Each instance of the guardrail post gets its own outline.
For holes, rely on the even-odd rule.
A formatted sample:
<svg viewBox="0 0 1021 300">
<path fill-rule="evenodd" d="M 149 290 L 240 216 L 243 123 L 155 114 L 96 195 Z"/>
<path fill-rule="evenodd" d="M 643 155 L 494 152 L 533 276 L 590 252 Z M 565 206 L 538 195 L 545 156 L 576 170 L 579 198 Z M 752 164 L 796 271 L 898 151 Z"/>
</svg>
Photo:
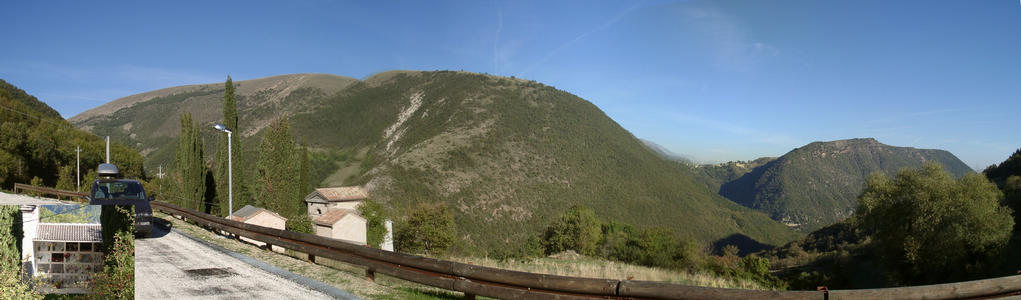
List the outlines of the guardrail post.
<svg viewBox="0 0 1021 300">
<path fill-rule="evenodd" d="M 465 293 L 464 295 L 464 299 L 467 300 L 474 300 L 476 299 L 476 295 L 475 294 Z"/>
<path fill-rule="evenodd" d="M 366 279 L 371 282 L 375 282 L 375 270 L 371 268 L 367 268 L 369 269 L 366 269 Z"/>
<path fill-rule="evenodd" d="M 316 263 L 316 259 L 315 255 L 309 254 L 308 255 L 308 259 L 311 263 L 315 264 Z"/>
</svg>

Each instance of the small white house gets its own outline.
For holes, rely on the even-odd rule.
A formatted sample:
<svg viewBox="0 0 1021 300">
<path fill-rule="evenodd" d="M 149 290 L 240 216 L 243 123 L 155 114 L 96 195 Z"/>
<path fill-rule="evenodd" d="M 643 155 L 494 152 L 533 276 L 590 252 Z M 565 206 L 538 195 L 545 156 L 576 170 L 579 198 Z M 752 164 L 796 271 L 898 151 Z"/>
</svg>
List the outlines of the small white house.
<svg viewBox="0 0 1021 300">
<path fill-rule="evenodd" d="M 360 244 L 365 245 L 367 240 L 366 234 L 367 228 L 367 222 L 365 218 L 357 214 L 354 210 L 333 208 L 327 211 L 313 221 L 316 235 L 336 239 L 344 240 Z"/>
<path fill-rule="evenodd" d="M 316 220 L 328 211 L 332 209 L 337 209 L 356 210 L 358 206 L 365 200 L 369 198 L 368 192 L 364 188 L 357 186 L 345 187 L 322 188 L 316 189 L 305 198 L 308 208 L 308 214 L 312 220 Z"/>
<path fill-rule="evenodd" d="M 282 230 L 285 230 L 285 227 L 287 219 L 276 213 L 263 208 L 256 207 L 249 205 L 247 205 L 233 213 L 233 220 L 249 224 Z M 240 238 L 242 240 L 260 247 L 264 247 L 266 243 L 243 237 Z M 277 246 L 273 246 L 273 250 L 279 252 L 284 252 L 283 248 Z"/>
</svg>

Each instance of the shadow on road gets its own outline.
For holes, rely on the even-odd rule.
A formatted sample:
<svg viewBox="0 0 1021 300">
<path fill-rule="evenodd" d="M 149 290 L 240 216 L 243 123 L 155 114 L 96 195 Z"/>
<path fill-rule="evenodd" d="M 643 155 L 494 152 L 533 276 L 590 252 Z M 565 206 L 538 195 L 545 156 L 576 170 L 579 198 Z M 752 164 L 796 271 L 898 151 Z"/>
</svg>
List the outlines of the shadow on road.
<svg viewBox="0 0 1021 300">
<path fill-rule="evenodd" d="M 153 224 L 151 236 L 146 238 L 160 238 L 169 234 L 173 225 L 169 221 L 159 218 L 154 217 L 151 219 Z M 135 237 L 138 239 L 143 237 Z"/>
</svg>

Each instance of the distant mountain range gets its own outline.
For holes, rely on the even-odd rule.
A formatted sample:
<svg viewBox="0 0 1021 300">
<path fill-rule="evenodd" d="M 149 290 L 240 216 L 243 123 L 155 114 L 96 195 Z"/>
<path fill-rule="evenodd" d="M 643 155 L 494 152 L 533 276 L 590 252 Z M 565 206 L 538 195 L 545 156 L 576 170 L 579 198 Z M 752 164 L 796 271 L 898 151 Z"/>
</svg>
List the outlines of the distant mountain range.
<svg viewBox="0 0 1021 300">
<path fill-rule="evenodd" d="M 874 172 L 883 172 L 892 176 L 900 169 L 917 167 L 929 161 L 934 161 L 943 165 L 945 169 L 957 176 L 974 171 L 951 153 L 943 150 L 921 149 L 885 145 L 871 138 L 863 138 L 823 142 L 815 142 L 793 150 L 776 159 L 764 158 L 753 161 L 701 166 L 698 170 L 709 188 L 718 188 L 719 194 L 737 203 L 765 212 L 773 218 L 801 231 L 808 232 L 836 222 L 851 216 L 867 176 Z"/>
<path fill-rule="evenodd" d="M 481 251 L 504 248 L 536 235 L 569 207 L 580 203 L 595 210 L 600 218 L 628 223 L 641 227 L 660 226 L 674 230 L 682 237 L 711 242 L 727 238 L 778 245 L 795 239 L 800 235 L 762 213 L 725 199 L 707 186 L 692 166 L 663 158 L 589 102 L 574 95 L 533 81 L 463 72 L 390 71 L 361 80 L 324 74 L 293 74 L 236 82 L 242 138 L 241 150 L 252 160 L 241 163 L 252 167 L 263 130 L 271 120 L 288 115 L 297 140 L 313 149 L 313 184 L 318 186 L 365 185 L 374 197 L 399 216 L 421 202 L 443 203 L 454 211 L 462 249 Z M 208 126 L 220 120 L 223 83 L 168 88 L 122 98 L 71 118 L 75 126 L 134 146 L 144 154 L 149 171 L 160 165 L 171 166 L 182 112 L 190 112 L 195 120 Z M 204 135 L 210 156 L 218 133 L 210 129 Z"/>
</svg>

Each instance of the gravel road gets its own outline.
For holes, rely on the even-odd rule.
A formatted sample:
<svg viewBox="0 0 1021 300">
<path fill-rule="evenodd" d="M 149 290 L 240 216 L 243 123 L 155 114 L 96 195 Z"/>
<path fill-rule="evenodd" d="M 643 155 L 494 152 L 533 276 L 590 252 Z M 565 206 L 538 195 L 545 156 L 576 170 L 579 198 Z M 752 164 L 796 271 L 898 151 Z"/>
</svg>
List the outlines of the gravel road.
<svg viewBox="0 0 1021 300">
<path fill-rule="evenodd" d="M 346 293 L 307 279 L 282 270 L 276 270 L 272 273 L 252 265 L 216 249 L 162 226 L 154 226 L 153 237 L 136 239 L 135 250 L 135 299 L 142 299 L 329 299 L 354 297 Z M 317 291 L 309 286 L 314 286 L 329 293 Z"/>
</svg>

